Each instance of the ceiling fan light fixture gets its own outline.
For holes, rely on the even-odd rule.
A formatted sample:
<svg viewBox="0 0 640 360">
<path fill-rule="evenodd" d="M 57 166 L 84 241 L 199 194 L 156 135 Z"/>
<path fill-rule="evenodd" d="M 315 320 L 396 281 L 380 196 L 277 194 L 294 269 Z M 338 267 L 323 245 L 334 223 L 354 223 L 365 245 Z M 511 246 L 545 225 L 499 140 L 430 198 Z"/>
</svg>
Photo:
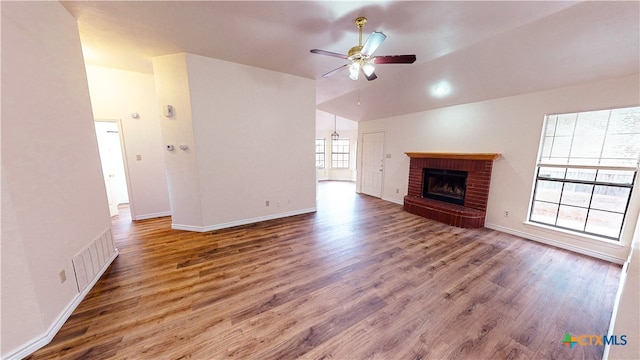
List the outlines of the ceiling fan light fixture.
<svg viewBox="0 0 640 360">
<path fill-rule="evenodd" d="M 370 62 L 365 62 L 362 68 L 363 71 L 367 77 L 371 76 L 375 70 L 375 65 Z"/>
<path fill-rule="evenodd" d="M 357 62 L 353 62 L 349 67 L 349 77 L 353 80 L 358 80 L 360 68 L 360 64 Z"/>
</svg>

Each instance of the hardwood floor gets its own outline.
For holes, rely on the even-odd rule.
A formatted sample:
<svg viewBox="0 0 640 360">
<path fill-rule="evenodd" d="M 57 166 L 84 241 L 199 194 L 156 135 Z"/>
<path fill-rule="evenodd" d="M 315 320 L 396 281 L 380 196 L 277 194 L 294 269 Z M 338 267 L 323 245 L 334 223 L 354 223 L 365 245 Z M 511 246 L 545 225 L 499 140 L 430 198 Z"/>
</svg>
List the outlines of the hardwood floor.
<svg viewBox="0 0 640 360">
<path fill-rule="evenodd" d="M 484 228 L 471 230 L 450 227 L 403 211 L 401 206 L 354 192 L 353 183 L 323 182 L 319 187 L 318 212 L 207 233 L 171 230 L 169 217 L 132 222 L 124 216 L 114 219 L 114 232 L 120 255 L 50 343 L 28 358 L 33 359 L 63 358 L 68 359 L 293 359 L 535 359 L 602 358 L 603 346 L 563 346 L 564 334 L 606 334 L 620 274 L 619 266 Z"/>
</svg>

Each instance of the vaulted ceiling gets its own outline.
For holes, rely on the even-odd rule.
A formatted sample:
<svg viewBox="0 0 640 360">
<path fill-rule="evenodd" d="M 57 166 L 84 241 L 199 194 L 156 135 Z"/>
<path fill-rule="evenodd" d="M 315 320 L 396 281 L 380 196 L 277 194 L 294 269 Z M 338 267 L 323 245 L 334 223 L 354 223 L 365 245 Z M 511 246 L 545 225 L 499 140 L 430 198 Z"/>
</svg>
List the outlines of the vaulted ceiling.
<svg viewBox="0 0 640 360">
<path fill-rule="evenodd" d="M 640 1 L 570 2 L 546 1 L 261 1 L 71 1 L 62 3 L 78 20 L 86 63 L 152 73 L 151 57 L 182 52 L 191 53 L 317 80 L 317 109 L 358 121 L 389 117 L 452 105 L 508 96 L 631 74 L 640 74 Z M 363 77 L 356 81 L 350 80 L 347 70 L 325 79 L 321 75 L 344 64 L 342 59 L 309 53 L 314 48 L 346 54 L 350 47 L 358 44 L 358 30 L 354 22 L 357 16 L 367 16 L 363 42 L 372 30 L 383 31 L 388 37 L 374 55 L 415 54 L 418 60 L 412 64 L 385 64 L 376 66 L 377 79 L 369 82 Z M 447 95 L 434 95 L 433 90 L 439 86 L 440 91 L 450 89 Z"/>
</svg>

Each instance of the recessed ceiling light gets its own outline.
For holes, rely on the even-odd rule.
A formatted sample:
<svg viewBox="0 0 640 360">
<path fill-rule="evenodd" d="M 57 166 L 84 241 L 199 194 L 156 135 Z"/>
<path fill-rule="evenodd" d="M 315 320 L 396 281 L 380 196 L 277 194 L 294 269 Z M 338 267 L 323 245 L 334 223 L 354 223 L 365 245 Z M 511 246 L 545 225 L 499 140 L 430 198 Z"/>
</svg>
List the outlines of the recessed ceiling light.
<svg viewBox="0 0 640 360">
<path fill-rule="evenodd" d="M 449 95 L 451 92 L 451 85 L 446 81 L 441 81 L 431 87 L 430 92 L 432 96 L 440 98 Z"/>
</svg>

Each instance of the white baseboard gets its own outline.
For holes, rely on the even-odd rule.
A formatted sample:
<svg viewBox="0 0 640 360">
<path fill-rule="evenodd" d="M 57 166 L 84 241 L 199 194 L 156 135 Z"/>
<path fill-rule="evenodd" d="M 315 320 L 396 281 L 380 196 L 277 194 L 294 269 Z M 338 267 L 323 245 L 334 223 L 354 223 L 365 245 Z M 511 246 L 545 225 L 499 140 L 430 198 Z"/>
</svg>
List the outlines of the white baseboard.
<svg viewBox="0 0 640 360">
<path fill-rule="evenodd" d="M 535 241 L 574 252 L 589 256 L 614 263 L 619 264 L 623 264 L 626 259 L 624 259 L 606 254 L 601 252 L 572 245 L 546 238 L 511 229 L 501 226 L 493 224 L 485 224 L 485 227 L 491 229 L 517 236 L 530 240 Z"/>
<path fill-rule="evenodd" d="M 46 332 L 39 337 L 34 339 L 11 353 L 7 355 L 6 359 L 16 360 L 23 359 L 51 342 L 60 329 L 82 301 L 108 268 L 112 262 L 116 259 L 119 254 L 117 247 L 115 251 L 98 273 L 85 289 L 76 295 L 72 301 L 62 313 L 58 317 L 47 330 Z"/>
<path fill-rule="evenodd" d="M 171 211 L 166 211 L 168 212 L 164 212 L 152 213 L 148 214 L 136 215 L 134 219 L 132 220 L 143 220 L 147 219 L 163 217 L 169 216 L 173 215 Z"/>
<path fill-rule="evenodd" d="M 199 226 L 185 225 L 172 223 L 171 228 L 177 230 L 183 230 L 197 232 L 205 232 L 223 229 L 237 226 L 250 224 L 265 221 L 309 213 L 316 212 L 316 207 L 305 209 L 282 213 L 259 217 L 219 224 L 206 226 Z"/>
<path fill-rule="evenodd" d="M 383 197 L 382 200 L 383 200 L 394 203 L 400 205 L 404 205 L 404 199 L 399 199 L 401 200 L 391 198 Z"/>
</svg>

